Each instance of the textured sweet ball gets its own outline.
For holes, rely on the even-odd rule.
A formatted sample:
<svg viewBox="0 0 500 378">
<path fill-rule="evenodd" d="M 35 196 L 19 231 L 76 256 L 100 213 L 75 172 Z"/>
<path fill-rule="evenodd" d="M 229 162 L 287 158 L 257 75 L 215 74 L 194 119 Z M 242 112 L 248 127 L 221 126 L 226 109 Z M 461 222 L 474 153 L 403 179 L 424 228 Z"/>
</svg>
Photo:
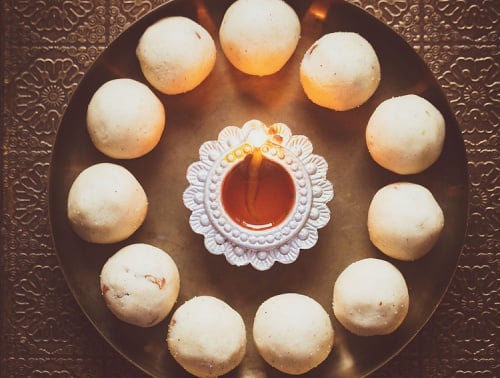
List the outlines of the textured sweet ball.
<svg viewBox="0 0 500 378">
<path fill-rule="evenodd" d="M 180 306 L 174 313 L 168 328 L 167 341 L 168 347 L 173 357 L 186 371 L 195 376 L 206 378 L 218 377 L 234 369 L 243 359 L 246 349 L 246 331 L 242 317 L 229 305 L 217 298 L 209 296 L 199 296 L 191 299 Z"/>
<path fill-rule="evenodd" d="M 370 154 L 375 161 L 384 168 L 399 174 L 414 174 L 422 172 L 436 162 L 442 152 L 445 136 L 445 120 L 437 108 L 427 100 L 419 96 L 411 94 L 392 98 L 383 102 L 375 109 L 368 122 L 366 130 L 366 143 Z"/>
<path fill-rule="evenodd" d="M 68 218 L 75 232 L 83 239 L 89 242 L 106 244 L 118 242 L 126 239 L 134 233 L 142 224 L 146 216 L 148 205 L 146 194 L 137 179 L 125 168 L 119 165 L 110 163 L 100 163 L 90 166 L 81 172 L 74 181 L 70 189 L 67 204 Z"/>
<path fill-rule="evenodd" d="M 179 272 L 173 259 L 162 249 L 146 244 L 132 244 L 121 249 L 108 259 L 102 269 L 100 277 L 100 284 L 103 297 L 109 309 L 116 317 L 125 322 L 142 327 L 151 327 L 162 321 L 170 312 L 178 297 L 180 282 Z"/>
<path fill-rule="evenodd" d="M 408 313 L 409 303 L 409 296 L 407 287 L 404 277 L 395 266 L 386 261 L 372 258 L 366 258 L 349 265 L 339 276 L 334 284 L 333 295 L 333 311 L 338 321 L 348 330 L 356 335 L 363 336 L 385 335 L 394 332 L 402 323 Z"/>
<path fill-rule="evenodd" d="M 90 100 L 87 111 L 87 128 L 92 141 L 97 149 L 109 157 L 120 159 L 130 159 L 140 157 L 148 153 L 158 144 L 165 126 L 165 110 L 163 105 L 154 93 L 146 85 L 131 79 L 124 78 L 109 81 L 100 86 Z"/>
<path fill-rule="evenodd" d="M 444 226 L 444 216 L 441 208 L 430 191 L 423 186 L 413 183 L 401 182 L 388 185 L 380 189 L 374 196 L 369 206 L 367 223 L 370 240 L 383 253 L 393 258 L 408 261 L 412 261 L 422 257 L 432 250 L 439 238 Z"/>
<path fill-rule="evenodd" d="M 201 25 L 186 17 L 177 16 L 161 19 L 146 29 L 139 41 L 136 52 L 142 72 L 151 85 L 165 94 L 174 95 L 190 91 L 203 82 L 214 68 L 216 57 L 216 48 L 212 37 Z"/>
<path fill-rule="evenodd" d="M 320 106 L 339 111 L 350 110 L 363 104 L 372 96 L 378 87 L 381 77 L 379 61 L 375 51 L 368 41 L 357 33 L 349 32 L 334 32 L 323 36 L 315 42 L 305 53 L 300 66 L 300 80 L 305 93 L 312 102 Z"/>
<path fill-rule="evenodd" d="M 294 10 L 282 0 L 238 0 L 228 8 L 223 18 L 219 32 L 221 47 L 228 60 L 238 69 L 247 74 L 261 76 L 273 74 L 280 70 L 291 57 L 297 46 L 300 35 L 300 22 Z"/>
<path fill-rule="evenodd" d="M 294 293 L 288 293 L 271 297 L 261 304 L 256 313 L 253 328 L 253 337 L 259 353 L 266 362 L 275 368 L 287 374 L 299 375 L 308 372 L 323 362 L 329 354 L 333 346 L 334 333 L 329 316 L 320 304 L 310 297 Z"/>
</svg>

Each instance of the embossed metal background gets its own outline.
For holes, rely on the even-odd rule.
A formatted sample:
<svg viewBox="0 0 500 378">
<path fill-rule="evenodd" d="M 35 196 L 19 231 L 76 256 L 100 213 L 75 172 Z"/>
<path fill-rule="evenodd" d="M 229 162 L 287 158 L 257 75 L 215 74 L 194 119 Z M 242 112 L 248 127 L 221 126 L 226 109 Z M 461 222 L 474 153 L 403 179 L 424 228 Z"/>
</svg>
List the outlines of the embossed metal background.
<svg viewBox="0 0 500 378">
<path fill-rule="evenodd" d="M 0 287 L 0 377 L 138 377 L 144 375 L 120 356 L 100 337 L 82 313 L 69 291 L 60 270 L 50 236 L 47 189 L 50 155 L 59 122 L 73 92 L 91 63 L 127 25 L 162 3 L 158 1 L 83 0 L 79 1 L 5 0 L 1 3 L 2 121 L 1 127 L 2 165 Z M 471 186 L 470 222 L 464 250 L 450 288 L 431 320 L 413 341 L 394 359 L 376 373 L 375 377 L 423 377 L 498 376 L 498 315 L 499 185 L 498 119 L 500 106 L 498 33 L 499 5 L 495 0 L 450 1 L 412 0 L 356 0 L 352 1 L 388 24 L 409 42 L 428 64 L 446 93 L 460 125 L 467 149 Z"/>
</svg>

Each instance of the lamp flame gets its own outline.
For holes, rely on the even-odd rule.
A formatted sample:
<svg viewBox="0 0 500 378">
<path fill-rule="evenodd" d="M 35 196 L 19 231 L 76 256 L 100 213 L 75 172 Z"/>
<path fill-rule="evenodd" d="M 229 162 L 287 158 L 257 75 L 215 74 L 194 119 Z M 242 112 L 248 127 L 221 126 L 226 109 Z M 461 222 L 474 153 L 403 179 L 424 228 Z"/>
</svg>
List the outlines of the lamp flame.
<svg viewBox="0 0 500 378">
<path fill-rule="evenodd" d="M 258 148 L 265 144 L 268 139 L 268 137 L 267 130 L 263 127 L 256 127 L 250 131 L 248 135 L 247 140 L 252 146 Z"/>
</svg>

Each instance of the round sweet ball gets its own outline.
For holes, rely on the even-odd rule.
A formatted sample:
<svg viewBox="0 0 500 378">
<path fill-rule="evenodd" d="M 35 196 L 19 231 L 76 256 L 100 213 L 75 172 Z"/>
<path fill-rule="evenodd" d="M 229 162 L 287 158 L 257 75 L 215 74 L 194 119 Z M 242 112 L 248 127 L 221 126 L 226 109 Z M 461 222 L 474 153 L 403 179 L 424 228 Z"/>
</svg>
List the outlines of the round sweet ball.
<svg viewBox="0 0 500 378">
<path fill-rule="evenodd" d="M 203 82 L 213 69 L 216 58 L 216 50 L 214 41 L 210 34 L 200 25 L 191 19 L 180 16 L 162 18 L 147 28 L 141 37 L 135 51 L 142 71 L 145 77 L 152 86 L 163 93 L 173 95 L 190 91 Z"/>
<path fill-rule="evenodd" d="M 243 359 L 246 349 L 246 329 L 242 318 L 237 311 L 221 300 L 210 296 L 199 296 L 191 299 L 180 306 L 174 313 L 169 325 L 167 337 L 168 347 L 174 359 L 188 372 L 196 377 L 211 378 L 225 374 L 234 369 Z"/>
<path fill-rule="evenodd" d="M 392 98 L 383 101 L 375 110 L 368 121 L 366 132 L 366 141 L 369 152 L 373 159 L 384 168 L 399 174 L 414 174 L 422 172 L 434 163 L 440 157 L 445 137 L 445 121 L 439 110 L 427 100 L 419 96 L 411 94 Z"/>
<path fill-rule="evenodd" d="M 328 356 L 333 346 L 334 338 L 334 331 L 328 314 L 320 304 L 310 297 L 294 293 L 287 293 L 271 297 L 261 304 L 256 313 L 253 328 L 254 341 L 259 353 L 267 363 L 284 373 L 295 375 L 306 373 L 322 363 Z"/>
<path fill-rule="evenodd" d="M 109 157 L 117 159 L 130 159 L 140 157 L 148 153 L 158 144 L 165 126 L 165 110 L 162 103 L 149 87 L 142 83 L 131 79 L 123 78 L 108 81 L 98 88 L 90 100 L 87 111 L 87 129 L 91 139 L 97 149 Z"/>
<path fill-rule="evenodd" d="M 142 225 L 147 213 L 148 203 L 145 191 L 135 177 L 125 168 L 119 165 L 111 163 L 100 163 L 91 166 L 82 171 L 73 182 L 69 192 L 67 203 L 67 210 L 68 218 L 74 231 L 83 239 L 89 242 L 106 244 L 118 242 L 126 239 L 130 236 Z"/>
<path fill-rule="evenodd" d="M 100 281 L 101 291 L 106 304 L 112 313 L 122 321 L 141 327 L 151 327 L 162 321 L 170 312 L 178 297 L 180 282 L 179 272 L 173 259 L 163 250 L 148 244 L 137 243 L 129 245 L 121 249 L 108 259 L 101 270 Z"/>
<path fill-rule="evenodd" d="M 281 0 L 238 0 L 229 7 L 224 15 L 219 31 L 221 47 L 228 60 L 238 69 L 247 74 L 261 76 L 269 75 L 278 72 L 290 58 L 296 49 L 300 35 L 300 22 L 296 13 L 288 4 Z"/>
<path fill-rule="evenodd" d="M 315 42 L 305 53 L 300 66 L 300 81 L 307 97 L 314 103 L 320 106 L 338 111 L 350 110 L 363 104 L 372 96 L 378 87 L 381 78 L 380 65 L 376 52 L 368 41 L 357 33 L 351 32 L 333 32 L 323 36 Z"/>
<path fill-rule="evenodd" d="M 369 206 L 367 223 L 370 240 L 382 253 L 399 260 L 412 261 L 420 258 L 427 254 L 435 245 L 444 227 L 444 216 L 441 208 L 430 191 L 426 188 L 418 184 L 406 182 L 400 182 L 387 185 L 379 190 L 373 198 Z"/>
<path fill-rule="evenodd" d="M 333 291 L 333 309 L 336 319 L 349 331 L 360 336 L 386 335 L 395 331 L 403 322 L 408 312 L 409 302 L 409 296 L 407 287 L 404 277 L 395 266 L 384 260 L 372 258 L 366 258 L 353 263 L 343 270 L 336 280 Z"/>
</svg>

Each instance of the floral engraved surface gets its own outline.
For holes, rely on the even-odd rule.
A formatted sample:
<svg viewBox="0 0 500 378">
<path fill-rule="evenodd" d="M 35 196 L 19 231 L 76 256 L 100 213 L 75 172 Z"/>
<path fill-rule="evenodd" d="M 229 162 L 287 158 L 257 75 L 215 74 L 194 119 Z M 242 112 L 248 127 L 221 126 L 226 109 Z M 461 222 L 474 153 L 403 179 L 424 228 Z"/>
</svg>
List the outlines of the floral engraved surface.
<svg viewBox="0 0 500 378">
<path fill-rule="evenodd" d="M 2 111 L 0 133 L 1 152 L 0 297 L 0 377 L 140 377 L 145 376 L 109 346 L 85 317 L 73 298 L 63 278 L 51 240 L 48 222 L 47 196 L 50 155 L 59 122 L 74 90 L 93 61 L 127 26 L 167 0 L 124 1 L 116 0 L 7 0 L 0 3 L 1 61 L 2 92 L 0 96 Z M 404 38 L 423 58 L 439 81 L 458 120 L 467 153 L 470 186 L 469 223 L 463 251 L 452 283 L 434 315 L 414 340 L 393 359 L 375 373 L 372 377 L 497 377 L 500 369 L 498 359 L 499 247 L 500 167 L 499 140 L 500 78 L 498 40 L 499 6 L 497 0 L 349 0 L 386 23 Z"/>
<path fill-rule="evenodd" d="M 355 0 L 350 2 L 362 8 L 388 24 L 397 32 L 405 38 L 412 45 L 416 44 L 421 40 L 422 34 L 420 30 L 421 26 L 420 19 L 420 2 L 417 0 L 409 0 L 371 1 Z"/>
<path fill-rule="evenodd" d="M 500 99 L 500 94 L 495 86 L 498 76 L 498 72 L 496 68 L 498 63 L 498 57 L 488 56 L 485 57 L 480 56 L 476 57 L 459 57 L 450 65 L 450 69 L 442 75 L 443 86 L 448 89 L 447 93 L 450 102 L 454 107 L 457 115 L 462 121 L 479 125 L 486 123 L 494 123 L 500 117 L 498 106 Z M 475 133 L 481 133 L 481 130 L 474 130 Z M 459 80 L 464 77 L 466 80 Z"/>
<path fill-rule="evenodd" d="M 31 345 L 33 344 L 40 348 L 38 352 L 50 354 L 63 351 L 57 348 L 64 348 L 64 340 L 74 336 L 65 334 L 72 329 L 59 325 L 73 320 L 65 318 L 68 314 L 64 307 L 65 301 L 64 297 L 58 294 L 58 287 L 64 284 L 60 274 L 56 274 L 57 267 L 41 266 L 34 266 L 31 271 L 27 273 L 25 277 L 16 282 L 13 287 L 14 291 L 14 313 L 13 324 L 23 330 L 23 342 Z"/>
<path fill-rule="evenodd" d="M 21 177 L 19 181 L 15 183 L 13 189 L 16 199 L 16 207 L 13 213 L 13 217 L 19 224 L 27 229 L 31 230 L 31 234 L 36 239 L 40 239 L 47 235 L 48 225 L 48 221 L 46 212 L 47 204 L 47 190 L 45 176 L 47 169 L 47 164 L 38 163 L 34 163 L 34 165 L 27 174 L 26 176 Z"/>
<path fill-rule="evenodd" d="M 426 13 L 429 17 L 433 18 L 432 27 L 436 30 L 442 29 L 442 25 L 446 25 L 447 31 L 457 35 L 453 37 L 473 41 L 479 39 L 494 42 L 498 37 L 498 28 L 492 28 L 498 21 L 500 9 L 494 2 L 482 0 L 462 0 L 451 3 L 446 0 L 433 1 L 431 0 L 425 0 L 425 5 Z M 430 32 L 427 36 L 438 39 L 437 34 Z M 440 30 L 441 34 L 444 30 Z"/>
<path fill-rule="evenodd" d="M 95 43 L 104 41 L 105 29 L 104 25 L 105 15 L 105 8 L 104 1 L 98 1 L 86 0 L 76 1 L 17 0 L 5 2 L 12 21 L 7 32 L 22 33 L 22 37 L 32 43 Z M 19 40 L 20 36 L 14 39 Z"/>
<path fill-rule="evenodd" d="M 15 91 L 18 95 L 14 100 L 14 112 L 16 117 L 19 117 L 23 124 L 28 125 L 33 129 L 35 135 L 39 135 L 42 139 L 44 135 L 54 135 L 57 130 L 58 124 L 71 94 L 76 87 L 82 75 L 77 65 L 75 65 L 71 59 L 60 59 L 56 60 L 48 59 L 37 59 L 30 68 L 29 70 L 21 74 L 15 81 Z"/>
</svg>

